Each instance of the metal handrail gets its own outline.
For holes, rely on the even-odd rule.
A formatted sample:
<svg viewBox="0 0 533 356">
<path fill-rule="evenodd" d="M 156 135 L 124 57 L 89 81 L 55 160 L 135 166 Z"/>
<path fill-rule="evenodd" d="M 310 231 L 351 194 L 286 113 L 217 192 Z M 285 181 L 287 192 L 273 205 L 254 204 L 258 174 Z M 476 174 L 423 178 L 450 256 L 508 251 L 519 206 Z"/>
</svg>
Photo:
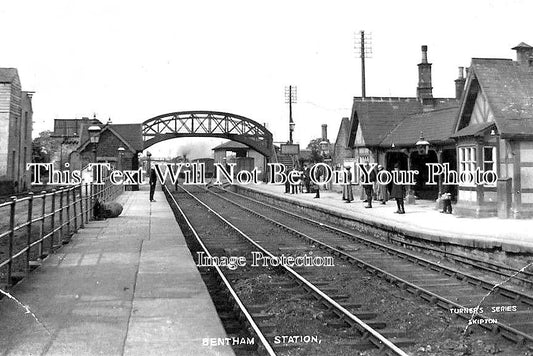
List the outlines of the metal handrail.
<svg viewBox="0 0 533 356">
<path fill-rule="evenodd" d="M 93 207 L 96 200 L 105 201 L 114 199 L 124 191 L 123 185 L 113 185 L 107 176 L 103 185 L 95 185 L 91 183 L 82 183 L 68 187 L 64 187 L 48 192 L 44 191 L 38 194 L 30 193 L 23 197 L 12 196 L 10 200 L 0 204 L 0 209 L 9 209 L 9 224 L 4 231 L 0 231 L 0 239 L 8 238 L 8 251 L 7 256 L 4 260 L 0 260 L 0 268 L 7 268 L 6 279 L 1 281 L 8 289 L 13 285 L 13 274 L 15 270 L 13 265 L 16 259 L 25 257 L 25 265 L 24 274 L 29 274 L 33 250 L 38 246 L 37 259 L 42 259 L 53 252 L 67 239 L 84 226 L 84 224 L 94 219 L 93 212 Z M 23 204 L 27 205 L 23 211 L 19 207 Z"/>
</svg>

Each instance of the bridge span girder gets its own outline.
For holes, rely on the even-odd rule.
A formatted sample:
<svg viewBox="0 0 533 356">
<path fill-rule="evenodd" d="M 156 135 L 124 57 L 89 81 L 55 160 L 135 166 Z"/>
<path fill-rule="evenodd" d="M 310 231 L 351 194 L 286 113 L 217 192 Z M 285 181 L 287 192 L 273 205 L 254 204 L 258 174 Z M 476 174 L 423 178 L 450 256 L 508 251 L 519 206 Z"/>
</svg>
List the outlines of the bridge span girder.
<svg viewBox="0 0 533 356">
<path fill-rule="evenodd" d="M 268 158 L 271 157 L 273 149 L 273 134 L 262 125 L 253 120 L 242 116 L 224 112 L 206 111 L 185 111 L 165 114 L 157 116 L 143 122 L 142 127 L 142 136 L 145 149 L 156 143 L 164 141 L 169 139 L 183 137 L 212 137 L 228 139 L 245 144 Z"/>
</svg>

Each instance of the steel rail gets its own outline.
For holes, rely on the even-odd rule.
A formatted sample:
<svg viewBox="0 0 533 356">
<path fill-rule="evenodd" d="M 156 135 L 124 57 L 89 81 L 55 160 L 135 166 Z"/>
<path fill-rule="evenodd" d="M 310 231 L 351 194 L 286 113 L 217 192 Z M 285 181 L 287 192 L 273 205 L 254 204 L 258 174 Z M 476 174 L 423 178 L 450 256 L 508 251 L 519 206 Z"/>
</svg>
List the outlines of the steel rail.
<svg viewBox="0 0 533 356">
<path fill-rule="evenodd" d="M 478 269 L 486 270 L 506 277 L 510 277 L 515 273 L 519 272 L 527 276 L 533 277 L 533 273 L 528 271 L 521 271 L 515 268 L 492 262 L 472 258 L 453 252 L 446 251 L 433 247 L 402 240 L 395 238 L 390 238 L 387 240 L 400 244 L 428 250 L 447 256 L 452 256 L 458 259 L 465 259 L 463 260 L 458 260 L 458 262 L 469 265 Z M 223 189 L 224 191 L 243 198 L 247 199 L 292 215 L 301 219 L 318 224 L 322 224 L 325 228 L 329 228 L 348 235 L 352 235 L 352 233 L 326 224 L 318 223 L 306 218 L 302 216 L 298 216 L 281 208 L 259 201 L 245 195 L 236 193 L 226 189 Z M 533 284 L 533 280 L 530 280 L 516 276 L 514 278 L 523 282 Z M 501 269 L 509 271 L 511 272 L 507 274 L 501 271 L 495 269 Z M 491 267 L 480 266 L 475 263 L 482 263 Z M 219 186 L 213 187 L 216 188 L 221 189 Z"/>
<path fill-rule="evenodd" d="M 484 289 L 490 290 L 496 285 L 481 278 L 462 271 L 457 270 L 450 267 L 443 266 L 434 262 L 394 247 L 388 246 L 380 242 L 369 239 L 362 236 L 355 235 L 352 233 L 339 228 L 304 217 L 283 209 L 257 200 L 249 197 L 232 192 L 228 190 L 223 191 L 228 192 L 234 195 L 275 210 L 280 212 L 305 221 L 323 229 L 328 229 L 336 233 L 344 235 L 351 239 L 359 242 L 361 241 L 368 246 L 381 249 L 388 253 L 415 263 L 421 262 L 427 265 L 431 265 L 435 271 L 446 271 L 451 275 L 456 275 L 457 278 L 474 285 L 481 283 Z M 520 301 L 533 306 L 533 297 L 524 293 L 507 288 L 503 286 L 498 287 L 499 292 L 504 291 L 502 294 L 509 293 L 515 298 L 517 296 L 526 300 Z M 470 283 L 467 278 L 474 282 Z M 511 277 L 505 274 L 504 277 Z M 415 261 L 409 260 L 414 258 Z M 210 191 L 214 194 L 217 193 Z"/>
<path fill-rule="evenodd" d="M 299 281 L 335 309 L 341 312 L 345 318 L 343 320 L 347 321 L 346 318 L 354 322 L 353 326 L 356 326 L 363 334 L 367 334 L 371 342 L 380 350 L 387 351 L 383 349 L 385 348 L 397 355 L 407 356 L 407 354 L 378 332 L 339 304 L 313 284 L 291 268 L 280 263 L 280 268 L 284 269 L 298 281 Z M 272 258 L 278 258 L 253 240 L 242 231 L 198 198 L 184 188 L 178 185 L 178 187 L 189 195 L 225 223 L 241 235 L 248 242 Z M 205 187 L 204 189 L 209 192 Z"/>
<path fill-rule="evenodd" d="M 207 190 L 212 194 L 248 212 L 291 232 L 296 235 L 308 241 L 310 241 L 340 257 L 349 261 L 353 261 L 359 265 L 359 267 L 369 270 L 391 283 L 395 283 L 401 288 L 406 289 L 410 292 L 423 298 L 424 299 L 445 309 L 452 307 L 461 308 L 466 307 L 447 299 L 422 287 L 416 285 L 382 269 L 322 242 L 281 223 L 243 206 L 210 190 Z M 498 332 L 504 337 L 518 343 L 522 343 L 526 340 L 533 343 L 533 336 L 527 334 L 499 321 L 495 323 L 484 323 L 478 325 L 488 330 Z M 259 203 L 287 214 L 300 217 L 292 213 L 250 198 L 244 197 L 256 203 Z M 301 218 L 311 222 L 317 226 L 330 228 L 348 234 L 339 229 L 301 217 Z M 377 244 L 386 249 L 390 247 L 362 238 L 372 244 Z M 477 314 L 473 316 L 477 319 L 490 319 L 478 314 Z M 461 272 L 455 272 L 448 276 L 458 275 L 469 276 Z M 472 317 L 459 314 L 457 315 L 465 319 L 469 319 Z M 412 258 L 419 259 L 418 256 L 410 255 Z M 421 260 L 433 264 L 433 262 L 422 259 Z M 508 334 L 502 333 L 504 329 Z M 470 283 L 477 286 L 481 285 Z M 413 288 L 410 291 L 408 287 Z M 510 298 L 513 297 L 505 295 Z"/>
<path fill-rule="evenodd" d="M 243 314 L 247 320 L 248 323 L 252 328 L 260 340 L 265 350 L 269 355 L 274 356 L 276 355 L 273 349 L 266 338 L 261 331 L 251 315 L 232 287 L 222 270 L 218 265 L 214 264 L 213 266 L 229 292 Z M 173 195 L 169 192 L 167 187 L 163 184 L 163 189 L 168 199 L 169 195 L 174 205 L 179 212 L 179 213 L 185 221 L 188 227 L 203 250 L 209 258 L 212 258 L 211 253 L 205 245 L 179 205 Z"/>
</svg>

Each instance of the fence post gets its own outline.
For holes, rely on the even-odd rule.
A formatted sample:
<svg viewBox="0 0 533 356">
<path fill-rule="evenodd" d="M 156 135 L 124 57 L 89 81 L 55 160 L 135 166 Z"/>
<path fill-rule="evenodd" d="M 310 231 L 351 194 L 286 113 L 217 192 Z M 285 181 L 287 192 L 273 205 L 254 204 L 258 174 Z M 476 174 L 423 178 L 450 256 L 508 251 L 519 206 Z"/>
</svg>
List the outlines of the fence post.
<svg viewBox="0 0 533 356">
<path fill-rule="evenodd" d="M 83 194 L 83 190 L 82 185 L 80 182 L 79 189 L 79 195 L 80 213 L 81 221 L 80 228 L 83 229 L 84 227 L 84 213 Z"/>
<path fill-rule="evenodd" d="M 31 239 L 32 231 L 32 227 L 33 205 L 33 192 L 29 192 L 28 209 L 27 222 L 27 224 L 28 222 L 26 234 L 27 232 L 26 259 L 26 263 L 25 270 L 26 274 L 30 272 L 30 260 L 31 256 L 30 251 Z"/>
<path fill-rule="evenodd" d="M 89 211 L 90 219 L 93 220 L 94 220 L 94 186 L 93 182 L 90 182 L 90 196 L 89 194 L 90 202 L 90 208 L 88 209 Z"/>
<path fill-rule="evenodd" d="M 7 283 L 8 289 L 12 284 L 12 265 L 13 245 L 14 235 L 15 219 L 16 197 L 12 195 L 11 199 L 10 220 L 10 230 L 8 246 L 8 257 L 9 259 L 8 264 L 7 279 Z"/>
<path fill-rule="evenodd" d="M 66 203 L 67 223 L 66 221 L 67 227 L 67 238 L 70 238 L 71 233 L 70 224 L 70 219 L 71 221 L 70 214 L 70 193 L 67 187 L 66 192 Z"/>
<path fill-rule="evenodd" d="M 90 204 L 89 187 L 88 183 L 85 183 L 85 207 L 86 221 L 88 224 L 90 217 L 90 209 L 91 205 Z"/>
<path fill-rule="evenodd" d="M 60 229 L 59 232 L 59 240 L 60 244 L 63 241 L 64 235 L 64 188 L 61 188 L 59 191 L 60 204 L 59 213 L 60 211 L 59 218 Z"/>
<path fill-rule="evenodd" d="M 54 239 L 55 231 L 54 233 L 55 227 L 55 205 L 56 190 L 52 188 L 52 192 L 51 213 L 51 232 L 49 248 L 49 253 L 50 255 L 53 251 L 54 247 Z"/>
<path fill-rule="evenodd" d="M 78 229 L 78 219 L 77 215 L 76 198 L 76 187 L 74 186 L 75 187 L 71 188 L 73 196 L 73 201 L 72 199 L 73 204 L 73 208 L 74 226 L 74 231 L 75 233 Z"/>
<path fill-rule="evenodd" d="M 46 204 L 46 191 L 42 191 L 42 204 L 41 219 L 40 217 L 41 222 L 40 227 L 40 231 L 39 254 L 39 258 L 42 260 L 44 251 L 43 246 L 44 248 L 44 243 L 43 239 L 45 230 L 45 224 Z"/>
</svg>

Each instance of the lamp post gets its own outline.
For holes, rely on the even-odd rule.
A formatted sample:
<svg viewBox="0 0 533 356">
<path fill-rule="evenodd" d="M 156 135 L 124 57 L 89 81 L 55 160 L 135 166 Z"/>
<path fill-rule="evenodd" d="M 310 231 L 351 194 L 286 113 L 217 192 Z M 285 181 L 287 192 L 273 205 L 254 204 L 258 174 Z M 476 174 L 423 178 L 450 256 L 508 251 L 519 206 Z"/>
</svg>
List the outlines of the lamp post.
<svg viewBox="0 0 533 356">
<path fill-rule="evenodd" d="M 90 141 L 93 145 L 94 163 L 97 163 L 97 145 L 99 141 L 99 137 L 101 130 L 100 126 L 95 125 L 88 127 L 88 131 L 90 136 Z"/>
<path fill-rule="evenodd" d="M 289 143 L 292 144 L 293 142 L 293 134 L 295 126 L 295 124 L 292 120 L 292 117 L 291 120 L 289 124 L 290 135 L 289 136 Z"/>
<path fill-rule="evenodd" d="M 117 149 L 118 153 L 118 157 L 119 159 L 118 166 L 119 170 L 123 170 L 123 165 L 122 163 L 125 151 L 125 148 L 121 146 Z"/>
<path fill-rule="evenodd" d="M 152 154 L 148 151 L 146 152 L 147 158 L 147 170 L 146 170 L 148 173 L 151 167 L 151 158 Z"/>
<path fill-rule="evenodd" d="M 285 87 L 285 102 L 289 104 L 289 144 L 293 144 L 293 133 L 295 125 L 295 124 L 292 117 L 292 104 L 297 102 L 297 87 L 295 86 L 289 85 L 291 86 Z"/>
</svg>

